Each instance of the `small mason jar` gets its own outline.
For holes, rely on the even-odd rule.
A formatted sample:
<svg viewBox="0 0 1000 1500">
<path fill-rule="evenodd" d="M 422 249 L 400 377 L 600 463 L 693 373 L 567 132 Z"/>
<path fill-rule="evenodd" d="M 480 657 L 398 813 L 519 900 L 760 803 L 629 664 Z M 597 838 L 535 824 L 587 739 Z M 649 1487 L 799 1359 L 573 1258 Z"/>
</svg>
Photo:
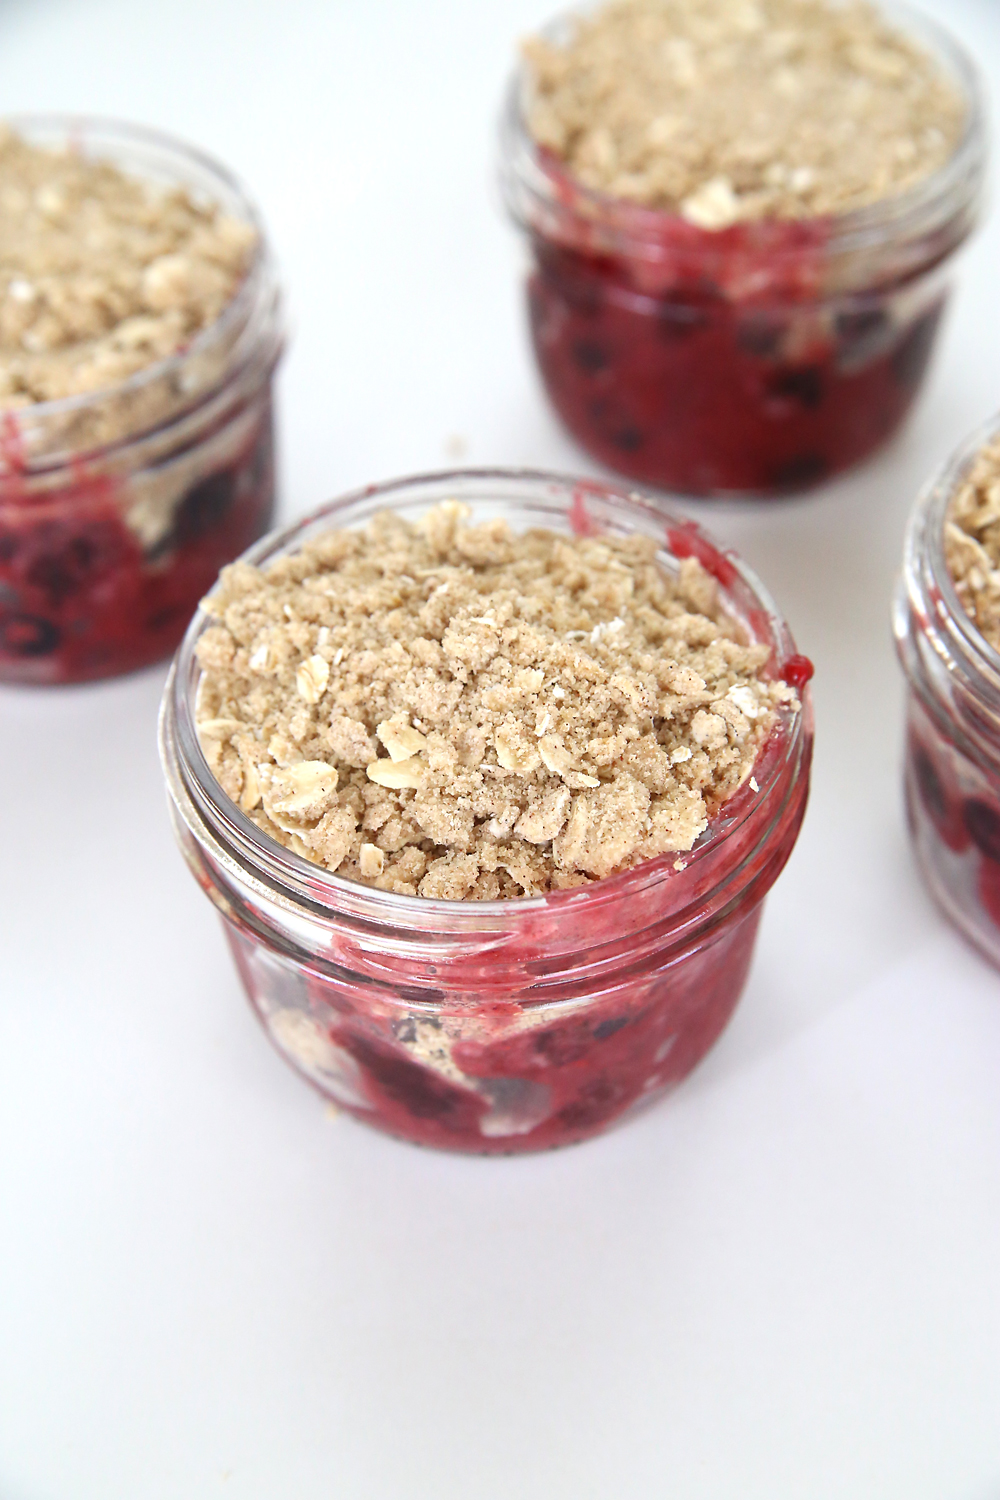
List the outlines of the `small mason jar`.
<svg viewBox="0 0 1000 1500">
<path fill-rule="evenodd" d="M 807 489 L 870 456 L 893 435 L 915 400 L 937 335 L 955 253 L 973 228 L 981 205 L 987 129 L 980 86 L 971 60 L 948 34 L 904 5 L 884 6 L 887 16 L 927 48 L 966 103 L 964 132 L 948 163 L 910 190 L 840 216 L 744 221 L 719 230 L 703 229 L 674 213 L 648 208 L 588 188 L 568 174 L 557 156 L 534 141 L 527 122 L 531 75 L 523 64 L 511 81 L 501 125 L 501 178 L 508 211 L 529 239 L 528 305 L 535 355 L 548 396 L 566 428 L 592 456 L 614 470 L 653 485 L 693 495 L 769 497 Z M 572 13 L 554 22 L 544 35 L 557 44 L 569 37 Z"/>
<path fill-rule="evenodd" d="M 38 684 L 78 682 L 132 671 L 169 655 L 218 571 L 267 530 L 274 503 L 272 380 L 282 343 L 279 297 L 272 259 L 256 210 L 237 181 L 223 167 L 186 145 L 137 126 L 78 117 L 14 117 L 9 123 L 29 144 L 49 148 L 73 147 L 159 189 L 179 188 L 253 228 L 257 237 L 248 270 L 222 314 L 183 348 L 114 386 L 95 392 L 3 411 L 0 401 L 0 682 Z"/>
<path fill-rule="evenodd" d="M 725 605 L 750 638 L 772 647 L 766 672 L 800 688 L 801 706 L 782 706 L 749 780 L 725 803 L 689 854 L 658 858 L 589 885 L 532 898 L 476 902 L 394 895 L 337 877 L 271 840 L 223 793 L 202 752 L 194 723 L 199 674 L 194 648 L 211 618 L 195 616 L 172 668 L 161 711 L 161 752 L 175 832 L 190 869 L 218 909 L 251 1004 L 278 1051 L 325 1095 L 360 1119 L 412 1142 L 478 1153 L 516 1153 L 584 1139 L 680 1080 L 716 1041 L 744 986 L 764 897 L 790 855 L 805 810 L 812 740 L 808 661 L 798 655 L 786 625 L 752 573 L 732 555 L 720 553 L 697 528 L 644 498 L 596 484 L 523 471 L 466 471 L 403 480 L 351 494 L 252 548 L 245 560 L 263 566 L 329 529 L 360 526 L 385 508 L 413 520 L 446 497 L 467 503 L 474 522 L 505 516 L 514 530 L 540 526 L 575 534 L 646 535 L 657 538 L 663 568 L 675 572 L 680 558 L 695 555 L 719 580 Z"/>
<path fill-rule="evenodd" d="M 946 915 L 993 963 L 1000 967 L 1000 657 L 964 610 L 945 562 L 944 527 L 949 505 L 982 446 L 1000 433 L 1000 422 L 994 421 L 966 444 L 922 494 L 911 516 L 905 542 L 904 565 L 894 605 L 894 633 L 908 687 L 905 765 L 905 793 L 908 821 L 917 858 L 928 886 Z"/>
</svg>

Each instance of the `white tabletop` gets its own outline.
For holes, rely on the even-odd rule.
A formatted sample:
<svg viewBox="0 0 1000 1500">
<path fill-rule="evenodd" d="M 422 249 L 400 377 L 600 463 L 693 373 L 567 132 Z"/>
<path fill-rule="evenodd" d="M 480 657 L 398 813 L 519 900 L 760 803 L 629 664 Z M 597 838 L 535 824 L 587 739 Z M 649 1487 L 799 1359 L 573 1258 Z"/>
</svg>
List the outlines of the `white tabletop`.
<svg viewBox="0 0 1000 1500">
<path fill-rule="evenodd" d="M 153 741 L 163 669 L 93 688 L 0 692 L 0 925 L 0 1495 L 3 1500 L 510 1500 L 996 1500 L 1000 1480 L 1000 979 L 949 930 L 924 893 L 908 851 L 900 799 L 901 685 L 890 641 L 887 610 L 906 514 L 919 485 L 962 436 L 1000 403 L 999 223 L 995 215 L 969 252 L 929 387 L 905 436 L 871 467 L 800 502 L 711 512 L 708 523 L 764 576 L 815 664 L 818 737 L 813 801 L 795 857 L 770 898 L 750 983 L 729 1031 L 673 1097 L 600 1141 L 531 1159 L 470 1160 L 409 1148 L 330 1113 L 271 1051 L 249 1014 L 215 916 L 172 846 Z M 200 142 L 243 174 L 266 212 L 289 291 L 294 333 L 281 376 L 282 512 L 286 519 L 365 481 L 460 461 L 590 469 L 547 411 L 529 356 L 517 275 L 523 253 L 502 218 L 492 180 L 494 117 L 514 38 L 548 14 L 538 0 L 7 0 L 0 11 L 0 109 L 65 108 L 141 119 Z M 1000 11 L 993 0 L 928 0 L 1000 79 Z"/>
</svg>

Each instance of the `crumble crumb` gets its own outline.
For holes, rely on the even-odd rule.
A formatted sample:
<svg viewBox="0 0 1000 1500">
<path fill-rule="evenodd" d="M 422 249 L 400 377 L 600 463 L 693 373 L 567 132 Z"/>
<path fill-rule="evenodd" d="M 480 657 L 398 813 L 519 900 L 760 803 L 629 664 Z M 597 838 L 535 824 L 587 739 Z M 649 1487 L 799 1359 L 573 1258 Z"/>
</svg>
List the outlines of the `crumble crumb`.
<svg viewBox="0 0 1000 1500">
<path fill-rule="evenodd" d="M 748 643 L 722 606 L 716 583 L 694 558 L 683 560 L 676 580 L 661 570 L 651 538 L 575 538 L 544 530 L 515 534 L 500 520 L 468 525 L 468 507 L 446 500 L 413 524 L 387 512 L 362 529 L 331 531 L 262 570 L 239 562 L 225 569 L 204 607 L 214 620 L 199 640 L 198 728 L 206 757 L 222 787 L 261 829 L 286 847 L 342 876 L 391 892 L 455 900 L 519 897 L 587 883 L 662 853 L 690 850 L 719 806 L 748 777 L 780 703 L 795 702 L 791 688 L 762 677 L 768 646 Z"/>
<path fill-rule="evenodd" d="M 15 409 L 113 388 L 148 366 L 180 350 L 218 318 L 244 277 L 257 239 L 254 229 L 210 203 L 199 203 L 180 188 L 166 190 L 123 173 L 110 162 L 72 151 L 37 148 L 0 122 L 0 408 Z M 100 433 L 101 442 L 130 432 L 131 407 L 123 407 L 120 430 Z"/>
<path fill-rule="evenodd" d="M 941 167 L 956 148 L 966 116 L 962 99 L 934 58 L 863 0 L 616 0 L 577 20 L 564 46 L 535 36 L 524 45 L 532 88 L 527 121 L 536 140 L 559 156 L 577 179 L 587 186 L 643 205 L 679 212 L 693 224 L 710 230 L 761 217 L 795 218 L 843 213 L 906 190 Z"/>
<path fill-rule="evenodd" d="M 965 611 L 994 650 L 1000 651 L 1000 439 L 999 435 L 986 444 L 976 457 L 965 479 L 950 502 L 944 528 L 945 555 L 947 566 Z"/>
</svg>

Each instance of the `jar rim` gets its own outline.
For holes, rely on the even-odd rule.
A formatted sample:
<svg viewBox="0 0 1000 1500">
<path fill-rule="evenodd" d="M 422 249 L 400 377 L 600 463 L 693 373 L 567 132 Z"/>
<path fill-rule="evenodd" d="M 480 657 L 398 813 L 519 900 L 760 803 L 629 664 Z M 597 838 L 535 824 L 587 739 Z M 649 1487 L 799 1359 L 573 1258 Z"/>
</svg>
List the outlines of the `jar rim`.
<svg viewBox="0 0 1000 1500">
<path fill-rule="evenodd" d="M 803 741 L 812 729 L 809 689 L 800 689 L 800 705 L 776 710 L 781 731 L 763 746 L 750 773 L 759 786 L 753 800 L 726 822 L 723 803 L 702 839 L 689 851 L 667 853 L 586 885 L 534 896 L 483 901 L 453 901 L 387 892 L 344 878 L 294 853 L 262 832 L 223 790 L 207 762 L 196 731 L 194 713 L 198 676 L 194 647 L 213 618 L 199 608 L 174 659 L 164 693 L 160 718 L 160 755 L 172 797 L 196 840 L 210 834 L 212 843 L 247 869 L 268 874 L 267 884 L 299 903 L 330 913 L 347 910 L 376 921 L 407 926 L 442 922 L 449 927 L 473 928 L 534 911 L 564 911 L 618 900 L 663 879 L 694 878 L 694 874 L 761 810 L 774 809 L 786 771 L 802 754 Z M 647 535 L 680 532 L 702 561 L 716 562 L 732 583 L 719 585 L 722 599 L 741 624 L 750 627 L 730 593 L 742 590 L 759 616 L 766 617 L 775 673 L 797 652 L 789 628 L 755 573 L 731 551 L 718 549 L 698 525 L 649 494 L 590 479 L 525 468 L 484 468 L 435 471 L 391 480 L 353 490 L 261 539 L 237 560 L 258 566 L 293 551 L 312 535 L 332 529 L 346 512 L 364 508 L 352 521 L 359 524 L 407 495 L 414 510 L 446 498 L 472 498 L 471 490 L 493 491 L 494 502 L 515 496 L 540 503 L 545 493 L 585 497 L 618 515 L 645 516 Z M 677 563 L 682 556 L 660 543 L 660 554 Z M 552 505 L 553 519 L 567 511 Z"/>
<path fill-rule="evenodd" d="M 947 162 L 908 189 L 840 214 L 741 220 L 721 230 L 706 230 L 688 222 L 676 211 L 648 207 L 585 185 L 569 173 L 549 167 L 527 124 L 524 103 L 531 72 L 522 60 L 510 75 L 501 123 L 502 177 L 506 203 L 514 220 L 526 229 L 532 227 L 519 201 L 521 191 L 538 201 L 553 201 L 559 182 L 570 186 L 582 206 L 581 216 L 620 231 L 629 254 L 664 240 L 666 230 L 679 229 L 714 247 L 732 228 L 754 229 L 765 235 L 776 226 L 814 230 L 828 256 L 853 255 L 894 241 L 918 238 L 971 210 L 979 194 L 985 169 L 987 129 L 986 95 L 982 74 L 968 50 L 944 27 L 904 0 L 878 0 L 877 9 L 892 23 L 922 44 L 958 89 L 967 108 L 962 134 Z M 541 29 L 541 36 L 551 35 L 596 7 L 590 2 L 562 12 Z M 782 255 L 781 249 L 768 246 L 768 254 Z M 973 228 L 971 219 L 956 243 Z"/>
<path fill-rule="evenodd" d="M 114 117 L 68 112 L 17 112 L 3 115 L 0 121 L 33 144 L 32 134 L 83 144 L 89 135 L 102 145 L 144 148 L 164 159 L 195 168 L 221 189 L 231 202 L 233 211 L 254 229 L 256 237 L 252 257 L 235 292 L 217 317 L 181 349 L 153 361 L 124 380 L 97 390 L 5 410 L 0 401 L 0 418 L 25 426 L 39 426 L 100 407 L 103 403 L 128 396 L 177 373 L 191 360 L 206 354 L 232 337 L 236 340 L 260 301 L 274 296 L 272 259 L 259 209 L 240 178 L 207 151 L 168 132 Z M 145 437 L 151 429 L 141 427 L 94 447 L 49 452 L 17 462 L 17 472 L 31 474 L 62 466 L 70 455 L 90 457 L 107 454 Z M 198 394 L 200 400 L 210 398 L 217 384 Z M 115 161 L 102 150 L 95 159 Z M 139 172 L 126 170 L 126 174 L 145 181 Z"/>
</svg>

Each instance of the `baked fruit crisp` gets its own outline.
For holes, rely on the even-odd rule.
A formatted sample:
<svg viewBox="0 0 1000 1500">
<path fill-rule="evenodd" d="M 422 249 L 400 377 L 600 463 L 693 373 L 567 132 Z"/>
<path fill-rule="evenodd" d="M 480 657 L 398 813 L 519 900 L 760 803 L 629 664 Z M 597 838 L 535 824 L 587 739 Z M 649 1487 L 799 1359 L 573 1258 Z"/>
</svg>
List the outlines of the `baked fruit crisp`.
<svg viewBox="0 0 1000 1500">
<path fill-rule="evenodd" d="M 165 696 L 160 741 L 178 839 L 195 876 L 217 906 L 252 1003 L 276 1048 L 323 1093 L 364 1121 L 416 1142 L 475 1152 L 527 1151 L 586 1138 L 683 1078 L 718 1038 L 744 987 L 764 898 L 789 856 L 804 815 L 812 737 L 807 663 L 753 576 L 691 525 L 641 497 L 555 476 L 494 471 L 405 480 L 338 501 L 226 569 L 180 648 Z"/>
<path fill-rule="evenodd" d="M 45 121 L 28 125 L 44 144 L 0 124 L 0 633 L 0 680 L 45 683 L 73 681 L 125 671 L 162 657 L 174 648 L 199 598 L 219 570 L 265 530 L 273 503 L 269 382 L 277 349 L 263 247 L 251 214 L 240 214 L 238 191 L 203 160 L 146 132 L 83 122 L 65 126 Z M 138 176 L 115 165 L 116 155 L 146 163 L 150 176 Z M 233 212 L 208 195 L 216 184 L 233 201 Z"/>
<path fill-rule="evenodd" d="M 984 142 L 974 75 L 945 37 L 917 40 L 925 25 L 903 30 L 862 0 L 613 0 L 595 11 L 573 13 L 527 44 L 503 129 L 508 205 L 531 239 L 534 263 L 528 290 L 534 347 L 548 393 L 566 426 L 597 459 L 645 481 L 694 493 L 776 494 L 811 486 L 864 457 L 885 441 L 906 414 L 924 373 L 943 303 L 942 266 L 972 224 L 980 186 Z"/>
</svg>

